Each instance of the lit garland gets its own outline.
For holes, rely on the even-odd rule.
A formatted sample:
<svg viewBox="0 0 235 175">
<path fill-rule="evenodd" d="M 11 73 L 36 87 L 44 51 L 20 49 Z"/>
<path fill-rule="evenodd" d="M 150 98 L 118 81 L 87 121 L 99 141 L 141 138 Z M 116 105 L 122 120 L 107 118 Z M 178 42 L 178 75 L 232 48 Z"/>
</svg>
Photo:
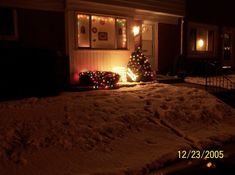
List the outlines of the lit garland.
<svg viewBox="0 0 235 175">
<path fill-rule="evenodd" d="M 93 14 L 91 17 L 93 22 L 113 22 L 114 20 L 114 18 L 110 17 L 94 16 Z"/>
<path fill-rule="evenodd" d="M 126 48 L 127 41 L 126 43 L 127 40 L 126 35 L 127 37 L 126 32 L 126 19 L 117 19 L 117 23 L 120 31 L 121 30 L 122 31 L 118 34 L 121 35 L 122 41 L 121 48 Z"/>
<path fill-rule="evenodd" d="M 151 66 L 149 62 L 148 61 L 147 57 L 141 52 L 140 47 L 138 47 L 137 51 L 133 52 L 128 63 L 127 68 L 131 70 L 132 74 L 136 76 L 134 80 L 129 76 L 128 79 L 128 81 L 150 81 L 154 80 L 154 74 L 152 70 L 151 71 Z"/>
<path fill-rule="evenodd" d="M 79 80 L 81 85 L 91 86 L 95 89 L 107 89 L 118 88 L 117 82 L 118 82 L 120 77 L 117 73 L 111 72 L 92 71 L 91 71 L 87 71 L 89 72 L 83 72 L 79 73 L 80 78 Z"/>
</svg>

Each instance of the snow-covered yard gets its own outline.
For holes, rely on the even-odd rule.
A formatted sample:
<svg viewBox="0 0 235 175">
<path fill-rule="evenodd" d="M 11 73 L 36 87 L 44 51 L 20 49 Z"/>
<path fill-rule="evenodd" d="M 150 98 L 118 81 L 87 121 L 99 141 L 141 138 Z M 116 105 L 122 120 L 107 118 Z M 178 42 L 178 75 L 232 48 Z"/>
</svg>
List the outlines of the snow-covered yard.
<svg viewBox="0 0 235 175">
<path fill-rule="evenodd" d="M 0 102 L 0 170 L 1 174 L 16 175 L 37 175 L 41 174 L 46 175 L 52 174 L 61 175 L 106 174 L 111 173 L 116 174 L 135 173 L 139 173 L 152 167 L 161 167 L 166 161 L 178 159 L 177 155 L 177 151 L 181 149 L 201 149 L 216 145 L 220 145 L 229 140 L 235 138 L 235 110 L 213 96 L 202 90 L 192 88 L 180 87 L 156 83 L 144 85 L 138 85 L 134 87 L 125 87 L 115 90 L 103 90 L 80 92 L 65 92 L 60 95 L 55 97 L 39 98 L 30 98 L 16 101 Z"/>
</svg>

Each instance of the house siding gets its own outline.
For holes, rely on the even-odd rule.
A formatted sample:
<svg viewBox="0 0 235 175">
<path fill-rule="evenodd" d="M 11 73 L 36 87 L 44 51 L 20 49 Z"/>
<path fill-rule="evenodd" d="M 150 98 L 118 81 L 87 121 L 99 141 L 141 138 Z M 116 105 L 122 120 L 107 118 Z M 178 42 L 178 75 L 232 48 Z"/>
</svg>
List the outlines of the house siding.
<svg viewBox="0 0 235 175">
<path fill-rule="evenodd" d="M 51 89 L 60 86 L 64 86 L 68 81 L 69 75 L 67 67 L 69 63 L 66 61 L 69 59 L 64 56 L 65 50 L 65 28 L 64 13 L 60 11 L 53 11 L 33 9 L 2 7 L 0 9 L 15 9 L 17 20 L 17 38 L 14 40 L 7 40 L 3 38 L 0 42 L 0 55 L 1 59 L 0 63 L 2 86 L 3 91 L 19 90 L 15 93 L 33 94 L 37 91 L 43 91 L 43 88 Z"/>
<path fill-rule="evenodd" d="M 74 57 L 73 58 L 73 62 L 71 62 L 71 66 L 72 70 L 77 71 L 74 73 L 79 73 L 80 71 L 89 70 L 95 70 L 112 71 L 112 68 L 118 66 L 126 66 L 128 62 L 131 53 L 129 50 L 125 51 L 110 51 L 94 50 L 88 51 L 90 50 L 86 50 L 76 51 L 76 49 L 73 53 Z"/>
<path fill-rule="evenodd" d="M 65 39 L 64 30 L 65 32 L 64 14 L 61 12 L 54 12 L 48 11 L 34 10 L 22 9 L 18 9 L 17 11 L 18 23 L 18 32 L 19 38 L 18 42 L 19 42 L 21 46 L 25 47 L 44 48 L 56 50 L 60 51 L 64 53 L 65 51 Z"/>
<path fill-rule="evenodd" d="M 30 9 L 45 10 L 60 11 L 64 11 L 64 4 L 65 0 L 1 0 L 0 2 L 0 6 L 4 7 L 19 8 Z"/>
<path fill-rule="evenodd" d="M 167 13 L 175 14 L 184 16 L 185 14 L 185 0 L 143 0 L 145 1 L 141 0 L 114 0 L 110 1 L 102 0 L 83 0 L 86 1 L 93 2 L 102 3 L 120 6 L 128 7 L 133 8 L 142 9 L 160 12 Z"/>
</svg>

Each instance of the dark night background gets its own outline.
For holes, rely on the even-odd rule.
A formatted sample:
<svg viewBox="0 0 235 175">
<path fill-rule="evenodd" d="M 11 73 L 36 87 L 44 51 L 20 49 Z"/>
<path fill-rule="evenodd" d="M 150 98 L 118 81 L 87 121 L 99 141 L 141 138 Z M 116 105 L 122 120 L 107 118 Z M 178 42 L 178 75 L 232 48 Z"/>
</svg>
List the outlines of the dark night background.
<svg viewBox="0 0 235 175">
<path fill-rule="evenodd" d="M 230 27 L 235 27 L 235 16 L 234 1 L 224 0 L 215 0 L 211 1 L 203 0 L 186 0 L 186 16 L 189 20 L 197 22 L 208 23 L 226 26 Z"/>
</svg>

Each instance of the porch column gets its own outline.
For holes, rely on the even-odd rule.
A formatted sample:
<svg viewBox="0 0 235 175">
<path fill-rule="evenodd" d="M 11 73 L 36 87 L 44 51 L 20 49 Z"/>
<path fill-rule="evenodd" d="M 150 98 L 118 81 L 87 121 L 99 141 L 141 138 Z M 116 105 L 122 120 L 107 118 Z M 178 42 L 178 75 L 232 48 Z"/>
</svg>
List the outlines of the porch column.
<svg viewBox="0 0 235 175">
<path fill-rule="evenodd" d="M 184 54 L 183 53 L 183 41 L 184 29 L 183 31 L 184 27 L 184 22 L 183 18 L 179 18 L 180 33 L 180 55 Z"/>
</svg>

